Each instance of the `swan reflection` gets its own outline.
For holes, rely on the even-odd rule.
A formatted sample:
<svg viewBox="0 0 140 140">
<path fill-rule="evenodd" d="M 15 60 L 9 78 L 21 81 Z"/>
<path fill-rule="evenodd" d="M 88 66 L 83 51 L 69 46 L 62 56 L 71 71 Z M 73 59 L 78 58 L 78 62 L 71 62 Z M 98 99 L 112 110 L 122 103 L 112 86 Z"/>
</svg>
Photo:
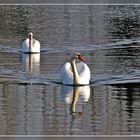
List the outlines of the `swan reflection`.
<svg viewBox="0 0 140 140">
<path fill-rule="evenodd" d="M 75 86 L 77 87 L 73 86 L 75 87 L 71 86 L 66 86 L 62 85 L 61 90 L 61 97 L 66 104 L 70 104 L 70 113 L 76 113 L 81 114 L 83 111 L 83 103 L 88 101 L 90 96 L 90 88 L 89 84 L 88 86 Z"/>
<path fill-rule="evenodd" d="M 39 73 L 40 71 L 40 54 L 22 54 L 22 58 L 23 66 L 25 68 L 23 68 L 26 72 L 30 72 Z"/>
</svg>

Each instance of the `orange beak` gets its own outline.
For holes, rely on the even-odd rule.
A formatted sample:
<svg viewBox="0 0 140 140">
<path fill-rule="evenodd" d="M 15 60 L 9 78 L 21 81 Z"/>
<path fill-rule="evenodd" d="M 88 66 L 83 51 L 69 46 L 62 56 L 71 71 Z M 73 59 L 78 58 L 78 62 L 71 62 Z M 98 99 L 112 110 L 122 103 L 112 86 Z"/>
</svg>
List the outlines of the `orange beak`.
<svg viewBox="0 0 140 140">
<path fill-rule="evenodd" d="M 85 56 L 81 55 L 80 54 L 79 58 L 81 61 L 85 61 Z"/>
</svg>

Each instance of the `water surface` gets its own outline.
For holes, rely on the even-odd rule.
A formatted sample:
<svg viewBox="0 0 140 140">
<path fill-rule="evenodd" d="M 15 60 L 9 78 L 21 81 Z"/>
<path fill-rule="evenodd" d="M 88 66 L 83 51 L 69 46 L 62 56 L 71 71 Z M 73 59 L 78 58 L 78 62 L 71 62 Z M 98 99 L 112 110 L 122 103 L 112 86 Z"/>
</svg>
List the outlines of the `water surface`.
<svg viewBox="0 0 140 140">
<path fill-rule="evenodd" d="M 0 66 L 0 135 L 140 135 L 140 122 L 139 124 L 140 110 L 139 104 L 140 98 L 140 72 L 139 68 L 140 56 L 140 40 L 139 36 L 140 30 L 140 6 L 138 5 L 52 5 L 0 5 Z M 86 57 L 86 62 L 91 71 L 91 81 L 89 86 L 78 87 L 64 86 L 60 84 L 60 71 L 61 67 L 70 57 L 73 52 L 78 52 L 83 53 Z M 21 53 L 22 42 L 30 31 L 34 32 L 34 37 L 40 41 L 41 45 L 41 53 L 30 55 Z"/>
</svg>

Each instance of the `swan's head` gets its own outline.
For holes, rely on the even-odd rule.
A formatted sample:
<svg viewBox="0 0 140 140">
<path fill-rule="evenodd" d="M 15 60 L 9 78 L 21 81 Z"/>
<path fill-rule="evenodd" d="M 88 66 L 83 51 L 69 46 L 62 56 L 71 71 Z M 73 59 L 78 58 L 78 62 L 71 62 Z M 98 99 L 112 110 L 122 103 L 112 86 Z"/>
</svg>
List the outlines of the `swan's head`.
<svg viewBox="0 0 140 140">
<path fill-rule="evenodd" d="M 31 32 L 28 33 L 28 38 L 31 39 L 33 38 L 33 33 Z"/>
<path fill-rule="evenodd" d="M 79 53 L 75 53 L 71 58 L 71 60 L 77 59 L 81 61 L 84 61 L 85 60 L 85 56 Z"/>
</svg>

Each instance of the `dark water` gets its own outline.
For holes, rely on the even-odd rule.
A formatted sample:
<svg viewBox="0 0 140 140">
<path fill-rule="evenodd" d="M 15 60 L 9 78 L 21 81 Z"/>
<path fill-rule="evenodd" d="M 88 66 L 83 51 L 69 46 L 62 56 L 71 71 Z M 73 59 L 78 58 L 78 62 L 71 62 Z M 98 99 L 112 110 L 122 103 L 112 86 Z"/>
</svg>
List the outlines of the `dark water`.
<svg viewBox="0 0 140 140">
<path fill-rule="evenodd" d="M 140 135 L 140 47 L 140 5 L 0 5 L 0 81 L 0 134 L 3 135 Z M 60 69 L 63 63 L 68 60 L 72 53 L 81 51 L 86 57 L 86 62 L 90 68 L 91 72 L 91 83 L 89 86 L 77 87 L 62 86 L 60 83 Z M 34 37 L 40 41 L 41 45 L 41 53 L 29 56 L 21 53 L 21 46 L 22 42 L 30 31 L 34 32 Z"/>
</svg>

